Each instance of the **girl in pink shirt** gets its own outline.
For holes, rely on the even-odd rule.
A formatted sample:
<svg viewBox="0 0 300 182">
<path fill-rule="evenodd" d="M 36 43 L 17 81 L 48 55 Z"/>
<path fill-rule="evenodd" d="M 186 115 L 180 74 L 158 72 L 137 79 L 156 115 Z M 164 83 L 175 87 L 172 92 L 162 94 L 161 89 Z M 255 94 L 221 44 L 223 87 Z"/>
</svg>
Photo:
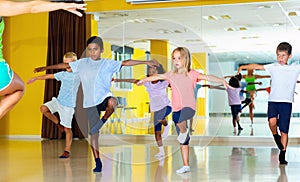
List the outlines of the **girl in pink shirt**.
<svg viewBox="0 0 300 182">
<path fill-rule="evenodd" d="M 141 85 L 147 82 L 158 80 L 164 80 L 168 81 L 171 87 L 172 91 L 172 110 L 173 112 L 172 117 L 175 124 L 178 136 L 177 139 L 179 142 L 184 166 L 176 171 L 176 173 L 185 173 L 190 171 L 189 160 L 189 141 L 190 139 L 187 126 L 187 120 L 193 117 L 195 113 L 196 101 L 194 95 L 194 90 L 196 83 L 200 80 L 206 80 L 210 81 L 224 84 L 225 87 L 227 87 L 227 83 L 224 79 L 209 75 L 202 74 L 194 70 L 191 70 L 191 58 L 190 53 L 188 49 L 184 47 L 178 47 L 172 51 L 172 58 L 174 69 L 164 74 L 159 74 L 151 76 L 143 79 L 138 82 L 137 85 Z"/>
</svg>

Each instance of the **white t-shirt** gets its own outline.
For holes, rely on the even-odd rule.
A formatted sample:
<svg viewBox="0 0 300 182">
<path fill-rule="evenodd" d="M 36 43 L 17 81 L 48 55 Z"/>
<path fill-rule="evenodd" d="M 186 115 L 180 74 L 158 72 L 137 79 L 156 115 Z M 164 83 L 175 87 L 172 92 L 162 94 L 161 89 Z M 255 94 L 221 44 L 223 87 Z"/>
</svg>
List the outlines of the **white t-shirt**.
<svg viewBox="0 0 300 182">
<path fill-rule="evenodd" d="M 114 73 L 120 71 L 122 62 L 108 59 L 94 60 L 90 58 L 83 58 L 74 62 L 70 62 L 69 64 L 71 68 L 74 73 L 78 73 L 82 84 L 83 93 L 84 97 L 83 103 L 83 107 L 86 108 L 98 105 L 98 104 L 102 103 L 105 98 L 112 95 L 110 90 L 112 79 Z"/>
<path fill-rule="evenodd" d="M 272 64 L 264 65 L 265 70 L 271 75 L 271 81 L 272 79 L 271 87 L 271 91 L 269 97 L 269 101 L 274 102 L 283 102 L 292 103 L 294 100 L 294 93 L 297 80 L 298 76 L 300 73 L 300 65 L 295 64 L 287 65 L 280 65 L 279 63 L 276 63 Z"/>
</svg>

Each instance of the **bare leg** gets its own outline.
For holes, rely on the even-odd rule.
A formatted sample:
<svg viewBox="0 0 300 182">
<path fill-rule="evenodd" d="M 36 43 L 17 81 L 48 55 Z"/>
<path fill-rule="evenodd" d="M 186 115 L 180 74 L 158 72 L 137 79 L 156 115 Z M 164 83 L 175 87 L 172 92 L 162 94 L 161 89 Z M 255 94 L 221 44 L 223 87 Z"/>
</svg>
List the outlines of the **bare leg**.
<svg viewBox="0 0 300 182">
<path fill-rule="evenodd" d="M 105 113 L 103 117 L 105 118 L 103 119 L 108 119 L 113 113 L 115 109 L 117 106 L 117 101 L 116 99 L 112 97 L 112 99 L 111 97 L 108 101 L 108 105 L 106 109 Z"/>
<path fill-rule="evenodd" d="M 253 101 L 249 106 L 249 115 L 251 122 L 252 125 L 253 123 L 253 117 L 254 119 L 253 110 L 254 106 Z"/>
<path fill-rule="evenodd" d="M 180 131 L 180 133 L 185 133 L 187 131 L 186 122 L 187 121 L 183 121 L 180 123 L 175 124 L 177 125 Z"/>
<path fill-rule="evenodd" d="M 66 134 L 66 145 L 64 150 L 67 151 L 69 151 L 70 153 L 71 149 L 72 139 L 73 135 L 72 130 L 71 128 L 64 128 L 64 130 Z"/>
<path fill-rule="evenodd" d="M 190 132 L 191 132 L 195 131 L 193 129 L 193 120 L 195 119 L 191 118 L 190 121 Z"/>
<path fill-rule="evenodd" d="M 64 130 L 66 134 L 66 142 L 63 154 L 58 158 L 69 158 L 70 156 L 71 147 L 73 134 L 72 131 L 72 129 L 71 128 L 67 128 L 63 127 Z"/>
<path fill-rule="evenodd" d="M 269 127 L 273 135 L 276 134 L 278 134 L 277 127 L 277 119 L 275 118 L 270 118 L 269 121 Z"/>
<path fill-rule="evenodd" d="M 91 127 L 90 129 L 90 133 L 93 134 L 99 132 L 99 131 L 102 127 L 108 118 L 111 116 L 115 109 L 117 105 L 117 100 L 114 98 L 110 98 L 108 101 L 104 116 L 103 115 L 103 119 L 99 120 L 99 118 L 100 112 L 97 116 L 97 118 L 93 118 L 92 120 L 96 121 L 94 125 L 93 126 L 89 126 Z M 92 112 L 96 112 L 98 111 L 94 111 Z M 93 115 L 95 114 L 90 114 Z"/>
<path fill-rule="evenodd" d="M 48 107 L 44 105 L 43 104 L 40 108 L 41 113 L 44 115 L 55 124 L 59 124 L 59 120 L 55 115 L 51 113 Z"/>
<path fill-rule="evenodd" d="M 189 166 L 189 145 L 180 145 L 181 153 L 184 166 Z"/>
<path fill-rule="evenodd" d="M 250 97 L 252 101 L 249 105 L 249 114 L 251 122 L 251 126 L 252 126 L 254 122 L 253 123 L 254 118 L 254 114 L 253 111 L 255 106 L 254 105 L 255 96 L 256 92 L 254 91 L 253 90 L 250 94 Z"/>
<path fill-rule="evenodd" d="M 161 131 L 155 131 L 155 137 L 158 147 L 163 146 L 161 134 Z"/>
<path fill-rule="evenodd" d="M 181 153 L 184 166 L 181 168 L 177 170 L 176 169 L 176 173 L 182 174 L 183 173 L 189 172 L 190 171 L 189 160 L 189 146 L 187 145 L 180 145 Z"/>
<path fill-rule="evenodd" d="M 65 131 L 64 126 L 60 125 L 59 122 L 60 122 L 58 118 L 53 114 L 52 114 L 47 106 L 43 105 L 40 107 L 40 109 L 41 113 L 55 124 L 56 124 L 61 132 Z"/>
<path fill-rule="evenodd" d="M 99 149 L 98 151 L 99 146 L 98 143 L 99 133 L 91 135 L 90 141 L 91 143 L 92 151 L 94 158 L 99 158 Z"/>
<path fill-rule="evenodd" d="M 283 150 L 286 150 L 288 143 L 288 134 L 283 132 L 281 132 L 281 142 L 283 146 Z"/>
<path fill-rule="evenodd" d="M 24 93 L 25 87 L 24 88 L 24 83 L 19 76 L 15 73 L 13 79 L 11 83 L 8 87 L 1 91 L 0 92 L 0 96 L 3 96 L 2 100 L 0 102 L 0 119 L 9 111 L 15 106 L 22 97 Z"/>
</svg>

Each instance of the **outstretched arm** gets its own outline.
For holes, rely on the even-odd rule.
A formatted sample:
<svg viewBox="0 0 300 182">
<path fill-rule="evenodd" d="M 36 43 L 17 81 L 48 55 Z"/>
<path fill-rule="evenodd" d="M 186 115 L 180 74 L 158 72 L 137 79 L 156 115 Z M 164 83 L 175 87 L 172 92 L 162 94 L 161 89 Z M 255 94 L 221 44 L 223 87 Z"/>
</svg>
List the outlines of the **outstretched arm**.
<svg viewBox="0 0 300 182">
<path fill-rule="evenodd" d="M 230 87 L 226 81 L 225 79 L 217 77 L 213 75 L 211 75 L 199 74 L 198 79 L 202 80 L 206 80 L 210 82 L 220 83 L 224 85 L 225 88 Z"/>
<path fill-rule="evenodd" d="M 209 85 L 208 87 L 211 89 L 224 90 L 225 90 L 225 88 L 219 85 L 217 86 Z"/>
<path fill-rule="evenodd" d="M 37 80 L 42 80 L 51 79 L 55 79 L 54 74 L 45 74 L 47 75 L 43 75 L 35 77 L 34 77 L 27 81 L 27 84 L 30 84 L 36 81 Z"/>
<path fill-rule="evenodd" d="M 263 65 L 255 64 L 247 64 L 249 65 L 244 65 L 240 66 L 237 72 L 238 75 L 243 69 L 247 69 L 260 70 L 264 70 L 264 66 Z"/>
<path fill-rule="evenodd" d="M 122 61 L 122 66 L 133 66 L 142 64 L 146 64 L 151 67 L 155 66 L 159 66 L 159 63 L 155 60 L 148 61 L 132 60 L 124 60 L 126 61 Z"/>
<path fill-rule="evenodd" d="M 82 15 L 78 10 L 86 10 L 85 6 L 87 5 L 85 4 L 68 3 L 58 2 L 54 2 L 39 0 L 25 1 L 21 2 L 8 0 L 0 0 L 0 16 L 13 16 L 22 14 L 33 13 L 48 12 L 56 10 L 60 10 L 60 9 L 68 11 L 75 14 L 79 16 L 83 16 Z"/>
<path fill-rule="evenodd" d="M 257 79 L 268 78 L 272 77 L 269 75 L 255 75 L 256 80 Z"/>
<path fill-rule="evenodd" d="M 138 86 L 142 85 L 146 82 L 149 82 L 159 80 L 165 80 L 166 78 L 165 74 L 158 74 L 148 77 L 145 78 L 141 80 L 136 83 Z"/>
<path fill-rule="evenodd" d="M 113 79 L 114 82 L 124 82 L 135 83 L 135 84 L 140 80 L 136 79 Z"/>
<path fill-rule="evenodd" d="M 254 85 L 255 84 L 262 85 L 262 82 L 248 82 L 247 85 Z"/>
<path fill-rule="evenodd" d="M 256 91 L 266 91 L 267 88 L 258 88 L 260 89 L 256 89 Z M 247 92 L 247 91 L 246 90 L 246 92 Z"/>
<path fill-rule="evenodd" d="M 47 66 L 39 67 L 35 68 L 34 70 L 35 74 L 37 72 L 41 72 L 46 70 L 57 69 L 65 69 L 70 68 L 69 64 L 67 63 L 59 63 L 59 64 Z"/>
</svg>

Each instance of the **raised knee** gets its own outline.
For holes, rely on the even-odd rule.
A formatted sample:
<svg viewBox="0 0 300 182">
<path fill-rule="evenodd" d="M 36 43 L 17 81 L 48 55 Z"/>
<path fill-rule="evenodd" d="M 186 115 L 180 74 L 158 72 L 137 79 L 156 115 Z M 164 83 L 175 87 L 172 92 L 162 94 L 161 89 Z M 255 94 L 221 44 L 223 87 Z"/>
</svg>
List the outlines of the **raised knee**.
<svg viewBox="0 0 300 182">
<path fill-rule="evenodd" d="M 40 112 L 43 113 L 48 112 L 50 110 L 44 105 L 43 104 L 40 108 Z"/>
<path fill-rule="evenodd" d="M 114 98 L 110 98 L 112 99 L 109 99 L 108 103 L 108 107 L 111 108 L 115 108 L 117 105 L 117 100 Z"/>
</svg>

